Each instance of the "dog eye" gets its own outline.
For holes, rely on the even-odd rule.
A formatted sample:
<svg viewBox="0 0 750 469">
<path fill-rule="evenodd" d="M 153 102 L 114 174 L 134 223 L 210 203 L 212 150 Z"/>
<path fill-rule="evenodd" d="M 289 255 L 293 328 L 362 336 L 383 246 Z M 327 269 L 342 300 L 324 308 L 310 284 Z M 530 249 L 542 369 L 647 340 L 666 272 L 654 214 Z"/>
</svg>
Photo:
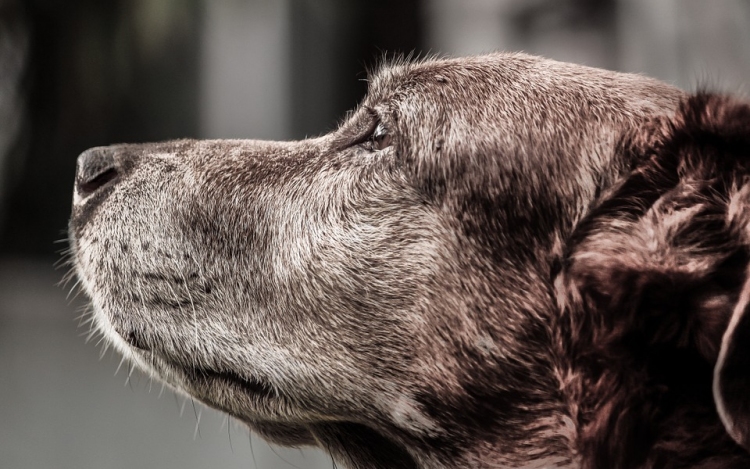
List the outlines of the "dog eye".
<svg viewBox="0 0 750 469">
<path fill-rule="evenodd" d="M 392 142 L 392 136 L 388 132 L 387 128 L 381 123 L 378 123 L 367 143 L 368 149 L 373 151 L 377 151 L 382 150 L 391 146 Z"/>
</svg>

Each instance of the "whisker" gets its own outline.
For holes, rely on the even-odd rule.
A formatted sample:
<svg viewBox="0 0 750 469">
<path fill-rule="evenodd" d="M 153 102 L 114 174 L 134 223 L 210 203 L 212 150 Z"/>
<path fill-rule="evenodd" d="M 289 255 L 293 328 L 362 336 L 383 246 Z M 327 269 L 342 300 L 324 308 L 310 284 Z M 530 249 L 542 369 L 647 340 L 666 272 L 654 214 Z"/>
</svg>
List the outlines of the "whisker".
<svg viewBox="0 0 750 469">
<path fill-rule="evenodd" d="M 100 346 L 103 342 L 106 343 L 107 338 L 106 336 L 102 334 L 99 338 L 95 344 L 96 347 Z"/>
<path fill-rule="evenodd" d="M 226 415 L 226 420 L 228 436 L 230 448 L 231 452 L 234 453 L 232 438 L 231 431 L 231 418 L 227 413 Z"/>
<path fill-rule="evenodd" d="M 97 333 L 96 329 L 91 331 L 86 334 L 86 336 L 85 343 L 88 344 L 91 340 Z"/>
<path fill-rule="evenodd" d="M 198 416 L 196 408 L 194 399 L 191 397 L 190 399 L 192 406 L 195 418 L 196 418 L 197 420 Z"/>
<path fill-rule="evenodd" d="M 297 469 L 303 469 L 298 466 L 292 463 L 280 455 L 275 449 L 273 444 L 268 444 L 268 446 L 275 455 L 284 462 L 288 465 L 293 467 Z"/>
<path fill-rule="evenodd" d="M 135 364 L 130 362 L 129 367 L 128 376 L 127 376 L 125 384 L 126 385 L 132 390 L 133 390 L 131 379 L 131 377 L 135 368 Z"/>
<path fill-rule="evenodd" d="M 120 368 L 122 368 L 122 364 L 125 363 L 125 357 L 121 357 L 123 358 L 120 358 L 120 363 L 121 364 L 117 365 L 117 369 L 115 371 L 115 375 L 116 377 L 118 372 L 119 373 L 120 372 Z"/>
<path fill-rule="evenodd" d="M 202 408 L 198 413 L 196 417 L 197 419 L 194 432 L 193 438 L 195 441 L 196 437 L 196 436 L 200 437 L 200 430 L 199 426 L 200 424 L 202 413 Z"/>
<path fill-rule="evenodd" d="M 254 467 L 257 469 L 258 467 L 256 457 L 254 452 L 253 439 L 252 432 L 248 432 L 250 447 L 252 460 L 253 460 Z"/>
<path fill-rule="evenodd" d="M 100 362 L 104 357 L 109 348 L 109 343 L 107 342 L 106 341 L 100 352 L 99 357 Z"/>
</svg>

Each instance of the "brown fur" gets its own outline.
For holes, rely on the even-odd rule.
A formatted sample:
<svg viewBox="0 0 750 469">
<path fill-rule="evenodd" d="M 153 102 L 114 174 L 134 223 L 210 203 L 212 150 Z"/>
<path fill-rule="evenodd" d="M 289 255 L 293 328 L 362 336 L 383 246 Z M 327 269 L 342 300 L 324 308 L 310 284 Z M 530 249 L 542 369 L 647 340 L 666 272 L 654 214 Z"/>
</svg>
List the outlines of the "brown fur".
<svg viewBox="0 0 750 469">
<path fill-rule="evenodd" d="M 620 149 L 636 162 L 636 168 L 605 196 L 575 230 L 561 282 L 569 282 L 559 336 L 572 365 L 570 387 L 579 421 L 581 450 L 584 467 L 717 467 L 748 467 L 748 454 L 733 442 L 719 420 L 712 393 L 712 377 L 723 335 L 745 282 L 749 256 L 747 232 L 750 220 L 746 211 L 750 146 L 750 107 L 711 95 L 698 95 L 683 102 L 674 117 L 656 119 L 632 133 Z"/>
<path fill-rule="evenodd" d="M 558 467 L 605 468 L 748 467 L 748 427 L 745 361 L 748 250 L 750 107 L 736 100 L 703 94 L 691 97 L 653 80 L 513 54 L 392 64 L 374 74 L 364 103 L 331 134 L 302 142 L 184 141 L 92 149 L 80 156 L 70 235 L 76 271 L 93 304 L 95 326 L 127 357 L 180 390 L 233 415 L 270 440 L 289 445 L 317 444 L 351 468 Z"/>
</svg>

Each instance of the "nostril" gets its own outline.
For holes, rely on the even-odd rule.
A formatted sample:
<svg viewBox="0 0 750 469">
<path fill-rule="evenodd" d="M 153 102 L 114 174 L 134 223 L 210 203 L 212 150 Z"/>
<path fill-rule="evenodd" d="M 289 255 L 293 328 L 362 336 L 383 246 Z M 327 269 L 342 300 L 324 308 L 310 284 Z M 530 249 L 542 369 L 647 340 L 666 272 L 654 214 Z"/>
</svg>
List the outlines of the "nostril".
<svg viewBox="0 0 750 469">
<path fill-rule="evenodd" d="M 105 148 L 94 148 L 84 152 L 79 156 L 77 165 L 76 184 L 77 190 L 80 195 L 85 196 L 92 193 L 117 177 L 119 173 L 115 163 L 114 157 L 109 149 Z"/>
<path fill-rule="evenodd" d="M 79 192 L 83 195 L 87 195 L 92 193 L 116 177 L 118 173 L 115 168 L 107 168 L 102 172 L 87 181 L 80 181 L 78 185 Z"/>
</svg>

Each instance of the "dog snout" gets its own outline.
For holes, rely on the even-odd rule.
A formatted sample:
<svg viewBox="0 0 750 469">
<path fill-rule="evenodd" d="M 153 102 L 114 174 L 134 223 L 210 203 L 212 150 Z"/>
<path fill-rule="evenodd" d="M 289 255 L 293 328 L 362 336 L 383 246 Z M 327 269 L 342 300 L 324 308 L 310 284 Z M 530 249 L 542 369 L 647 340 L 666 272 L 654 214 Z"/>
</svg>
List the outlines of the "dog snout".
<svg viewBox="0 0 750 469">
<path fill-rule="evenodd" d="M 87 150 L 80 155 L 77 160 L 76 179 L 75 184 L 77 192 L 82 198 L 92 194 L 101 188 L 118 178 L 120 171 L 117 167 L 113 151 L 107 147 L 98 147 Z"/>
</svg>

